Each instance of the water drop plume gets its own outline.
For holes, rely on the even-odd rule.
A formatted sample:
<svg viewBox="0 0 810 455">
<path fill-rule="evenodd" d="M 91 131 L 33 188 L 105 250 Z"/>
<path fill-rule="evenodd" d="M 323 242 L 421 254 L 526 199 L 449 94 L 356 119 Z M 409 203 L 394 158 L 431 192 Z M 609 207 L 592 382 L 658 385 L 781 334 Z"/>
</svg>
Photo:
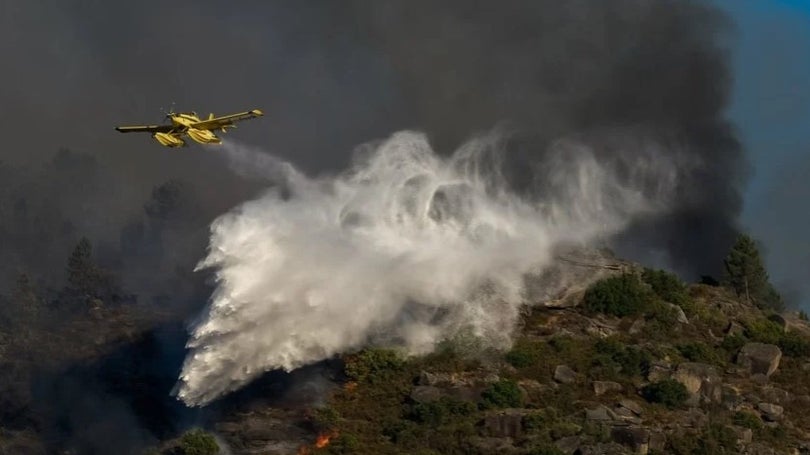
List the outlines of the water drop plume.
<svg viewBox="0 0 810 455">
<path fill-rule="evenodd" d="M 274 184 L 258 198 L 243 204 L 213 222 L 208 256 L 197 267 L 214 269 L 217 285 L 206 313 L 193 329 L 188 345 L 189 351 L 175 393 L 188 405 L 204 405 L 271 369 L 289 370 L 373 343 L 399 347 L 410 353 L 422 353 L 461 330 L 470 331 L 494 347 L 508 347 L 524 298 L 523 275 L 543 270 L 551 263 L 553 247 L 563 243 L 588 244 L 616 233 L 634 218 L 664 210 L 676 184 L 681 167 L 675 156 L 649 144 L 601 158 L 590 145 L 571 140 L 558 140 L 534 169 L 537 193 L 516 195 L 500 173 L 505 136 L 496 132 L 473 138 L 448 157 L 437 156 L 424 134 L 404 130 L 383 141 L 360 147 L 352 168 L 337 176 L 310 178 L 295 170 L 290 164 L 233 142 L 223 145 L 233 169 L 263 174 Z"/>
</svg>

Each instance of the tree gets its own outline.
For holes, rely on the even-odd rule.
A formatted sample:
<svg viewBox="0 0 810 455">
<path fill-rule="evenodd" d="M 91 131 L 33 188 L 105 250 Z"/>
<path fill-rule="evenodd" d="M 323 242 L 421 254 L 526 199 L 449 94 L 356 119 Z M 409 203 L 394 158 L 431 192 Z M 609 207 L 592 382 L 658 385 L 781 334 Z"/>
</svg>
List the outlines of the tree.
<svg viewBox="0 0 810 455">
<path fill-rule="evenodd" d="M 92 247 L 90 242 L 86 237 L 82 237 L 75 247 L 68 260 L 67 271 L 68 290 L 75 295 L 92 295 L 97 288 L 99 275 L 99 271 L 92 259 Z"/>
<path fill-rule="evenodd" d="M 724 262 L 726 273 L 724 279 L 724 284 L 732 289 L 741 297 L 750 303 L 754 303 L 761 307 L 769 307 L 780 311 L 783 306 L 782 298 L 770 282 L 768 274 L 764 266 L 755 241 L 748 235 L 740 234 Z"/>
<path fill-rule="evenodd" d="M 73 300 L 81 300 L 88 302 L 95 300 L 108 301 L 119 301 L 122 297 L 122 293 L 114 276 L 96 264 L 92 257 L 92 247 L 90 242 L 87 238 L 83 237 L 76 246 L 68 259 L 67 270 L 67 285 L 64 291 L 63 296 Z"/>
</svg>

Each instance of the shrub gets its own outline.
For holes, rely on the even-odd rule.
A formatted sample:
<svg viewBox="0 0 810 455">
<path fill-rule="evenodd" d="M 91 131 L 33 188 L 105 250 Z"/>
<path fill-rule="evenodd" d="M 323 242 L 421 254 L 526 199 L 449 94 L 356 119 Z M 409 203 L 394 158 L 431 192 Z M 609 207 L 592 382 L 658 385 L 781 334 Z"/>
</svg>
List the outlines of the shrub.
<svg viewBox="0 0 810 455">
<path fill-rule="evenodd" d="M 519 341 L 505 356 L 506 361 L 516 368 L 524 368 L 535 364 L 541 359 L 541 353 L 538 343 L 526 341 Z"/>
<path fill-rule="evenodd" d="M 751 412 L 739 411 L 734 414 L 733 418 L 733 422 L 735 425 L 757 431 L 762 429 L 763 425 L 761 420 L 759 416 Z"/>
<path fill-rule="evenodd" d="M 807 312 L 803 310 L 801 310 L 798 315 L 799 319 L 803 321 L 810 321 L 810 317 L 809 317 Z"/>
<path fill-rule="evenodd" d="M 747 340 L 744 336 L 737 334 L 730 334 L 725 337 L 719 346 L 730 354 L 735 355 L 745 344 Z"/>
<path fill-rule="evenodd" d="M 619 276 L 603 279 L 592 285 L 586 292 L 584 296 L 584 308 L 591 312 L 598 312 L 619 317 L 637 315 L 644 311 L 650 302 L 650 294 L 635 274 L 624 274 Z"/>
<path fill-rule="evenodd" d="M 650 286 L 655 294 L 663 300 L 683 307 L 689 304 L 690 298 L 685 285 L 678 277 L 671 273 L 661 270 L 654 270 L 647 268 L 642 272 L 642 280 Z"/>
<path fill-rule="evenodd" d="M 684 344 L 677 346 L 678 350 L 688 361 L 715 364 L 722 364 L 723 362 L 715 350 L 704 343 L 700 342 L 693 342 L 691 343 Z"/>
<path fill-rule="evenodd" d="M 219 447 L 214 437 L 210 434 L 200 429 L 195 429 L 187 432 L 181 437 L 180 444 L 180 448 L 183 455 L 215 455 L 219 453 Z"/>
<path fill-rule="evenodd" d="M 652 403 L 660 403 L 671 409 L 682 406 L 689 397 L 689 393 L 683 384 L 673 379 L 666 379 L 645 386 L 642 390 L 642 394 L 645 399 Z"/>
<path fill-rule="evenodd" d="M 767 319 L 756 319 L 745 324 L 745 335 L 750 339 L 754 341 L 771 344 L 779 344 L 779 342 L 785 333 L 784 329 L 778 324 Z"/>
<path fill-rule="evenodd" d="M 595 350 L 597 355 L 593 358 L 592 366 L 599 367 L 606 367 L 617 373 L 627 376 L 642 376 L 646 374 L 652 360 L 650 355 L 645 351 L 634 346 L 627 346 L 614 338 L 608 338 L 597 341 L 595 345 Z"/>
<path fill-rule="evenodd" d="M 783 334 L 778 344 L 785 355 L 798 358 L 810 356 L 810 340 L 795 332 L 788 332 Z"/>
<path fill-rule="evenodd" d="M 404 365 L 404 361 L 396 352 L 386 349 L 373 348 L 364 350 L 357 354 L 350 356 L 346 359 L 345 371 L 347 375 L 354 380 L 371 384 L 378 383 L 387 379 L 394 373 L 401 370 Z"/>
<path fill-rule="evenodd" d="M 523 403 L 523 397 L 522 392 L 517 383 L 511 380 L 503 379 L 492 384 L 482 392 L 482 404 L 484 408 L 504 408 L 521 407 Z"/>
</svg>

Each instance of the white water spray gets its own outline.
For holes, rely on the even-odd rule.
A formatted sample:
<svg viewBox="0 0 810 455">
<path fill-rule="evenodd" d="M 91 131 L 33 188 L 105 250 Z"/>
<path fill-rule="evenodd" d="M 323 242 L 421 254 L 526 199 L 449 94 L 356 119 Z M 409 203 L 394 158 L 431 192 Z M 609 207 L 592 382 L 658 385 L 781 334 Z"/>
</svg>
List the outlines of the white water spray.
<svg viewBox="0 0 810 455">
<path fill-rule="evenodd" d="M 198 268 L 215 268 L 218 285 L 206 316 L 192 331 L 188 354 L 178 383 L 177 396 L 189 405 L 204 405 L 271 369 L 289 370 L 376 342 L 402 347 L 413 354 L 428 351 L 438 342 L 462 329 L 470 330 L 494 346 L 508 347 L 522 302 L 522 277 L 550 265 L 552 248 L 563 242 L 587 243 L 620 230 L 634 216 L 662 209 L 676 184 L 678 166 L 651 147 L 601 162 L 587 146 L 566 141 L 556 144 L 535 172 L 545 188 L 542 201 L 527 199 L 510 192 L 498 171 L 499 139 L 494 135 L 473 139 L 448 158 L 436 156 L 423 134 L 403 131 L 374 146 L 368 146 L 349 172 L 332 178 L 309 179 L 287 163 L 229 142 L 223 146 L 234 170 L 264 173 L 280 186 L 218 218 L 211 227 L 210 251 Z"/>
</svg>

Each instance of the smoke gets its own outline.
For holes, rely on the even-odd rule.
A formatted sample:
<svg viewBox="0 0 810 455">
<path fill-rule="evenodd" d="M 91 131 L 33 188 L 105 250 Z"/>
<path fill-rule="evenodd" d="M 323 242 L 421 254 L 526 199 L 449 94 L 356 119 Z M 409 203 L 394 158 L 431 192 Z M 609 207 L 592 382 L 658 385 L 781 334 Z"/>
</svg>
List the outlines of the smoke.
<svg viewBox="0 0 810 455">
<path fill-rule="evenodd" d="M 537 166 L 536 176 L 543 184 L 542 199 L 532 200 L 511 192 L 500 171 L 504 148 L 504 138 L 496 133 L 472 139 L 446 158 L 436 155 L 423 133 L 401 132 L 380 143 L 363 146 L 351 171 L 332 177 L 306 178 L 284 162 L 267 169 L 272 177 L 284 176 L 280 186 L 220 217 L 212 226 L 210 251 L 198 268 L 215 268 L 218 285 L 206 317 L 193 329 L 177 395 L 189 405 L 202 405 L 272 369 L 291 370 L 373 342 L 399 346 L 412 353 L 427 352 L 439 341 L 464 328 L 499 348 L 508 345 L 521 306 L 524 274 L 548 266 L 555 245 L 592 242 L 618 231 L 635 217 L 660 212 L 670 201 L 682 166 L 655 146 L 625 150 L 601 161 L 592 146 L 572 140 L 559 141 Z M 238 163 L 251 153 L 240 145 L 225 143 L 226 154 Z"/>
</svg>

